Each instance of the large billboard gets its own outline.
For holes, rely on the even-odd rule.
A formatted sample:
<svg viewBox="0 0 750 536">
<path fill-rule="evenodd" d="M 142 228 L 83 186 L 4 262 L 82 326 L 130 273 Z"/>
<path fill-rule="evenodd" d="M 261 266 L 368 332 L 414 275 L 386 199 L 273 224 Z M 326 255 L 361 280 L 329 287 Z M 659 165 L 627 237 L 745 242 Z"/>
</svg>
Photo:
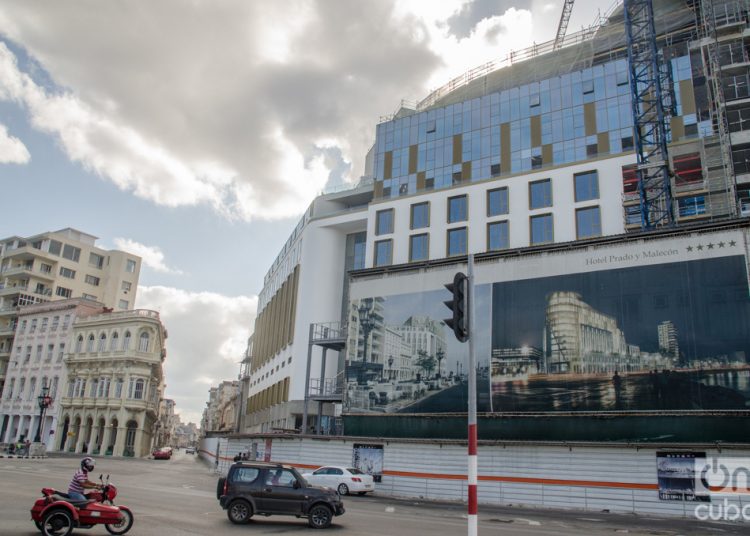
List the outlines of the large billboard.
<svg viewBox="0 0 750 536">
<path fill-rule="evenodd" d="M 750 399 L 750 290 L 748 286 L 747 238 L 745 229 L 706 233 L 688 233 L 663 239 L 629 240 L 603 245 L 483 259 L 475 265 L 475 341 L 477 361 L 478 412 L 504 414 L 582 412 L 747 411 Z M 345 412 L 349 414 L 434 414 L 466 412 L 467 403 L 468 345 L 459 343 L 442 320 L 450 313 L 443 303 L 449 296 L 443 287 L 462 266 L 453 265 L 353 278 L 351 289 L 349 340 L 347 351 Z"/>
</svg>

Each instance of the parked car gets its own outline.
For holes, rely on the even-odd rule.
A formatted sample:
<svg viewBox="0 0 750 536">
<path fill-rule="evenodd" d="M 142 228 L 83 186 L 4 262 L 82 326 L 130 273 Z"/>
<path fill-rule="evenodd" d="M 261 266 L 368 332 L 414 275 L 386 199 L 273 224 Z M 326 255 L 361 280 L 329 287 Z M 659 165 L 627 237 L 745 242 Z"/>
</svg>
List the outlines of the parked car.
<svg viewBox="0 0 750 536">
<path fill-rule="evenodd" d="M 366 474 L 355 468 L 340 466 L 325 466 L 317 469 L 311 473 L 306 473 L 302 475 L 307 481 L 314 485 L 324 486 L 336 489 L 340 495 L 347 495 L 350 493 L 357 493 L 360 495 L 374 491 L 374 483 L 372 475 Z"/>
<path fill-rule="evenodd" d="M 171 448 L 166 447 L 162 448 L 155 449 L 152 453 L 152 457 L 155 459 L 171 459 L 172 452 Z"/>
<path fill-rule="evenodd" d="M 227 510 L 227 516 L 233 524 L 247 524 L 253 515 L 291 515 L 299 518 L 306 517 L 310 526 L 319 529 L 330 527 L 334 516 L 344 515 L 345 510 L 339 494 L 334 490 L 312 486 L 291 466 L 267 462 L 242 461 L 233 464 L 225 477 L 220 478 L 217 483 L 217 497 L 222 508 Z"/>
<path fill-rule="evenodd" d="M 192 446 L 190 446 L 185 448 L 185 453 L 188 454 L 195 454 L 196 452 L 196 448 Z"/>
</svg>

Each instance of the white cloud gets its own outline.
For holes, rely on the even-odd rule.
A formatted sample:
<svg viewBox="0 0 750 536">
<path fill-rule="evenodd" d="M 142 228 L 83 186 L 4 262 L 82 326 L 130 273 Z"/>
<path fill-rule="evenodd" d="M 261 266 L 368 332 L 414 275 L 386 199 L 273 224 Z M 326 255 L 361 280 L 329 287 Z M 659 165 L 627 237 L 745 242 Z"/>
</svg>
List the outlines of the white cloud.
<svg viewBox="0 0 750 536">
<path fill-rule="evenodd" d="M 30 160 L 30 154 L 28 150 L 21 140 L 8 134 L 7 128 L 0 123 L 0 164 L 27 164 Z"/>
<path fill-rule="evenodd" d="M 257 308 L 257 297 L 241 296 L 231 297 L 209 292 L 193 292 L 162 286 L 140 286 L 136 302 L 137 308 L 156 310 L 168 332 L 167 347 L 167 357 L 164 364 L 166 379 L 166 396 L 175 400 L 183 422 L 199 422 L 208 397 L 208 389 L 224 380 L 236 379 Z"/>
<path fill-rule="evenodd" d="M 115 238 L 114 242 L 117 249 L 129 252 L 142 258 L 143 264 L 158 272 L 177 275 L 184 274 L 181 270 L 170 268 L 165 262 L 165 256 L 159 247 L 155 246 L 148 246 L 129 239 L 121 238 Z"/>
</svg>

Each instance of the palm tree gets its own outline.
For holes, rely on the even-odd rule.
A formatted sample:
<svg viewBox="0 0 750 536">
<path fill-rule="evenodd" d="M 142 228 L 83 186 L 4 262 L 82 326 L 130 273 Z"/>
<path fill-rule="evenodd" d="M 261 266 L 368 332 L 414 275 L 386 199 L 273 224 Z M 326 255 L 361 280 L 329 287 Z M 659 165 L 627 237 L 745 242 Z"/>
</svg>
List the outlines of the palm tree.
<svg viewBox="0 0 750 536">
<path fill-rule="evenodd" d="M 438 349 L 436 352 L 436 357 L 438 365 L 438 372 L 437 376 L 442 378 L 441 371 L 441 362 L 445 357 L 445 353 L 443 349 Z"/>
<path fill-rule="evenodd" d="M 427 378 L 429 378 L 430 374 L 435 368 L 435 358 L 427 353 L 425 350 L 420 350 L 417 352 L 419 357 L 416 362 L 416 365 L 424 370 L 426 373 Z"/>
</svg>

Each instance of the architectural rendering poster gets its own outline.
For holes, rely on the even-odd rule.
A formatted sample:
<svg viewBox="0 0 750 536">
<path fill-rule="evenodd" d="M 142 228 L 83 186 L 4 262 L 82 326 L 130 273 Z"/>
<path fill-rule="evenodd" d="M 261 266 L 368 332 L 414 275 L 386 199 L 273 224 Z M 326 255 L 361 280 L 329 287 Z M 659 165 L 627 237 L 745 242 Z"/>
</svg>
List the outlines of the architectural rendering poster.
<svg viewBox="0 0 750 536">
<path fill-rule="evenodd" d="M 657 474 L 660 500 L 695 501 L 710 502 L 710 495 L 696 493 L 696 466 L 700 467 L 705 464 L 705 452 L 657 452 Z"/>
<path fill-rule="evenodd" d="M 383 446 L 372 444 L 357 444 L 355 443 L 353 447 L 353 467 L 365 473 L 373 476 L 375 482 L 380 482 L 382 477 L 383 467 Z"/>
<path fill-rule="evenodd" d="M 477 264 L 475 340 L 478 366 L 478 411 L 483 412 L 633 411 L 650 410 L 739 410 L 750 406 L 750 299 L 744 241 L 716 233 L 656 244 L 639 242 L 629 248 L 563 253 L 544 264 L 536 259 L 511 258 L 493 266 Z M 439 413 L 466 412 L 468 345 L 459 343 L 442 320 L 450 313 L 443 303 L 450 296 L 440 285 L 422 284 L 417 278 L 405 276 L 400 286 L 410 292 L 390 292 L 399 275 L 378 281 L 371 279 L 353 285 L 346 375 L 347 383 L 346 411 L 350 413 Z M 442 270 L 432 280 L 450 282 L 454 271 Z M 429 272 L 419 277 L 429 281 Z"/>
</svg>

